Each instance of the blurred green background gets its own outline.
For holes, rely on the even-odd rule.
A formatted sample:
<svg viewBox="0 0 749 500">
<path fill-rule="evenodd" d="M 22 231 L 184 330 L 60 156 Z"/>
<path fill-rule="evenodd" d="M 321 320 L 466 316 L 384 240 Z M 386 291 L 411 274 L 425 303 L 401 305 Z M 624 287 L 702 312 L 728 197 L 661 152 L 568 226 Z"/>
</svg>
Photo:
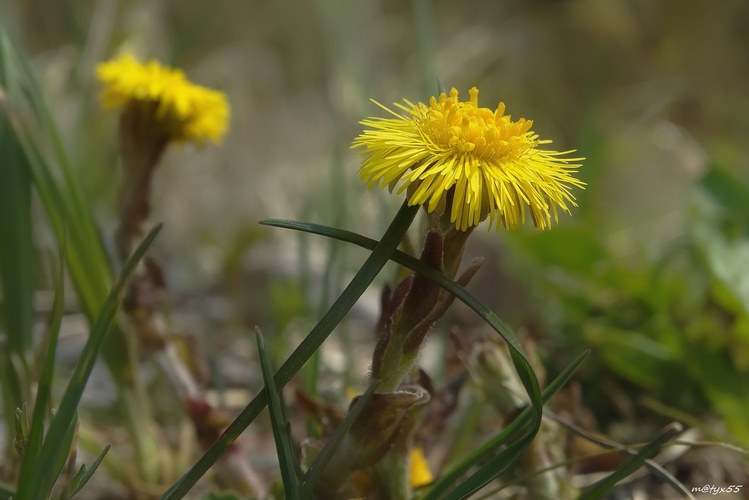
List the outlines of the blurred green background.
<svg viewBox="0 0 749 500">
<path fill-rule="evenodd" d="M 465 95 L 471 86 L 480 88 L 480 104 L 493 108 L 501 99 L 514 118 L 534 119 L 534 130 L 557 150 L 575 149 L 587 158 L 580 173 L 588 189 L 576 192 L 579 206 L 552 231 L 478 232 L 469 254 L 488 258 L 471 290 L 537 343 L 548 370 L 555 374 L 585 347 L 594 351 L 577 376 L 583 400 L 599 430 L 626 441 L 645 440 L 654 429 L 675 417 L 702 429 L 704 438 L 749 446 L 749 139 L 749 1 L 725 0 L 718 3 L 634 0 L 526 1 L 248 1 L 244 2 L 144 1 L 0 1 L 0 11 L 31 58 L 106 239 L 112 237 L 118 164 L 115 115 L 103 112 L 96 99 L 95 65 L 124 49 L 183 68 L 192 81 L 227 92 L 232 110 L 231 128 L 222 146 L 170 148 L 156 177 L 153 218 L 166 223 L 156 247 L 174 295 L 177 330 L 195 338 L 227 383 L 260 379 L 259 369 L 248 375 L 245 332 L 259 323 L 268 334 L 278 360 L 284 357 L 361 262 L 364 252 L 256 225 L 264 217 L 299 219 L 335 225 L 377 238 L 401 201 L 399 197 L 367 191 L 357 176 L 358 158 L 348 147 L 360 130 L 357 120 L 382 112 L 369 101 L 425 100 L 437 90 L 437 79 Z M 362 301 L 356 315 L 364 327 L 337 338 L 353 355 L 341 361 L 339 349 L 323 357 L 327 371 L 349 375 L 348 384 L 361 384 L 372 343 L 366 331 L 377 316 L 377 291 Z M 42 252 L 54 253 L 54 239 L 37 225 L 35 238 Z"/>
</svg>

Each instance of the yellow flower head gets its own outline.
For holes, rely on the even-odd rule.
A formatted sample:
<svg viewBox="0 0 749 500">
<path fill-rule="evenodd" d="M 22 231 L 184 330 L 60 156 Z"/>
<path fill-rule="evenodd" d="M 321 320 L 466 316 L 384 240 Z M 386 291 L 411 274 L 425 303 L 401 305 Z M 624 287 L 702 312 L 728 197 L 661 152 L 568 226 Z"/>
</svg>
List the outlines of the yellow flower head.
<svg viewBox="0 0 749 500">
<path fill-rule="evenodd" d="M 97 71 L 98 79 L 103 86 L 100 97 L 103 105 L 108 108 L 113 108 L 130 105 L 143 105 L 150 106 L 155 110 L 153 121 L 160 131 L 166 133 L 172 139 L 180 142 L 192 141 L 202 145 L 207 139 L 219 144 L 226 130 L 229 114 L 229 107 L 224 93 L 192 84 L 185 77 L 182 71 L 162 66 L 154 60 L 142 65 L 130 54 L 124 54 L 113 60 L 99 64 Z"/>
<path fill-rule="evenodd" d="M 569 205 L 576 206 L 570 186 L 584 187 L 584 183 L 572 177 L 583 158 L 564 158 L 574 151 L 560 152 L 538 149 L 538 145 L 551 143 L 531 132 L 532 121 L 523 119 L 514 122 L 505 112 L 505 105 L 501 102 L 495 111 L 478 107 L 478 91 L 475 87 L 470 90 L 470 101 L 458 101 L 458 91 L 453 88 L 448 96 L 443 92 L 438 98 L 432 97 L 428 105 L 404 100 L 407 106 L 397 103 L 393 104 L 404 113 L 399 114 L 375 102 L 396 118 L 370 118 L 359 123 L 368 127 L 353 143 L 353 148 L 361 147 L 367 156 L 362 163 L 359 175 L 372 187 L 379 184 L 381 188 L 400 186 L 398 193 L 406 191 L 410 205 L 425 205 L 428 211 L 441 213 L 450 207 L 450 221 L 460 230 L 466 230 L 490 216 L 490 226 L 514 228 L 525 222 L 525 205 L 529 207 L 535 227 L 545 229 L 558 219 L 558 208 L 569 213 Z"/>
</svg>

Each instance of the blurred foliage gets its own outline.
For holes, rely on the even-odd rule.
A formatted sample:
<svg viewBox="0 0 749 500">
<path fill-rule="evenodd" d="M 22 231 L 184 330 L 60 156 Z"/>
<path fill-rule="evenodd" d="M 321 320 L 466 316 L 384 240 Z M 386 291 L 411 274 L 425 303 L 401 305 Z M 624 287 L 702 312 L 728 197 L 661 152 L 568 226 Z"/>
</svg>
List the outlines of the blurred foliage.
<svg viewBox="0 0 749 500">
<path fill-rule="evenodd" d="M 372 235 L 381 233 L 399 201 L 366 191 L 356 177 L 357 159 L 347 148 L 360 129 L 357 120 L 378 110 L 367 98 L 384 102 L 425 99 L 425 89 L 436 89 L 431 72 L 449 87 L 479 86 L 483 105 L 503 100 L 514 117 L 533 118 L 539 135 L 554 139 L 555 150 L 575 148 L 587 159 L 580 174 L 589 187 L 578 195 L 579 208 L 551 232 L 488 233 L 479 239 L 489 277 L 471 290 L 534 337 L 549 373 L 558 373 L 586 346 L 594 350 L 577 375 L 585 406 L 593 411 L 601 428 L 632 442 L 646 439 L 651 429 L 680 414 L 689 416 L 710 437 L 749 446 L 749 170 L 749 57 L 749 1 L 727 0 L 716 4 L 638 0 L 431 1 L 431 7 L 387 0 L 352 3 L 339 0 L 218 2 L 153 1 L 47 2 L 40 0 L 0 0 L 0 12 L 31 58 L 105 242 L 112 232 L 118 160 L 114 117 L 104 115 L 95 98 L 93 66 L 124 47 L 181 67 L 197 82 L 227 91 L 233 111 L 231 132 L 221 148 L 169 150 L 154 190 L 175 195 L 154 199 L 156 218 L 167 222 L 157 247 L 175 297 L 174 325 L 197 337 L 222 374 L 206 381 L 262 388 L 258 370 L 246 371 L 253 359 L 244 330 L 263 324 L 274 363 L 285 357 L 317 314 L 334 298 L 361 261 L 318 242 L 256 228 L 256 221 L 267 216 L 322 221 Z M 3 202 L 32 208 L 34 234 L 18 234 L 39 248 L 14 259 L 55 253 L 37 200 L 3 182 Z M 378 302 L 375 294 L 362 302 L 356 319 L 367 329 L 351 328 L 334 348 L 360 361 L 373 343 L 369 330 Z M 11 305 L 18 297 L 4 291 L 3 314 L 28 331 L 30 269 L 4 266 L 2 273 L 23 272 L 24 307 Z M 336 387 L 339 367 L 320 362 L 320 385 Z M 253 451 L 264 473 L 275 457 L 264 441 Z M 432 50 L 435 57 L 427 69 L 418 52 Z M 662 402 L 660 417 L 649 410 L 647 400 Z M 14 375 L 8 362 L 2 362 L 2 378 Z M 259 427 L 253 437 L 270 435 L 270 429 Z M 341 365 L 349 372 L 361 364 L 349 361 Z M 345 374 L 350 380 L 359 381 L 364 373 Z M 2 235 L 14 228 L 3 222 Z"/>
<path fill-rule="evenodd" d="M 543 316 L 558 319 L 548 323 L 549 335 L 571 349 L 580 345 L 590 346 L 597 354 L 582 370 L 588 406 L 607 420 L 615 418 L 611 385 L 604 382 L 613 378 L 618 389 L 635 404 L 641 394 L 693 415 L 702 415 L 708 407 L 724 420 L 735 441 L 745 446 L 749 443 L 749 422 L 745 419 L 749 397 L 749 253 L 748 210 L 740 210 L 749 198 L 749 186 L 721 170 L 713 168 L 695 188 L 685 234 L 666 245 L 661 252 L 648 258 L 632 259 L 617 258 L 607 251 L 597 231 L 577 225 L 547 233 L 514 238 L 517 250 L 535 259 L 546 272 L 543 282 L 554 294 L 556 311 Z M 559 351 L 549 354 L 555 364 Z M 549 304 L 540 309 L 549 312 Z"/>
</svg>

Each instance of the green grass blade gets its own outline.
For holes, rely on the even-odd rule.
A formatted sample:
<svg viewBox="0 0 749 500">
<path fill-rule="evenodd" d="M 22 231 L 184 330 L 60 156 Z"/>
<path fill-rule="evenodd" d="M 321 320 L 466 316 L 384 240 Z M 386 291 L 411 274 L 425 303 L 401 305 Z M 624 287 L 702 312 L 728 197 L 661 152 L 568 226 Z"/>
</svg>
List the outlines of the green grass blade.
<svg viewBox="0 0 749 500">
<path fill-rule="evenodd" d="M 54 121 L 28 61 L 16 47 L 0 19 L 0 65 L 14 68 L 15 84 L 19 86 L 23 101 L 16 95 L 0 101 L 0 106 L 8 117 L 28 160 L 28 166 L 35 188 L 39 195 L 56 236 L 58 245 L 62 244 L 63 231 L 67 226 L 68 236 L 67 266 L 82 308 L 92 325 L 112 285 L 112 273 L 110 263 L 75 173 L 66 154 Z M 101 354 L 118 386 L 125 386 L 133 375 L 129 356 L 123 356 L 124 351 L 128 353 L 124 334 L 116 328 L 108 337 Z"/>
<path fill-rule="evenodd" d="M 410 0 L 411 8 L 413 28 L 416 36 L 417 58 L 421 80 L 421 91 L 423 96 L 430 96 L 434 95 L 435 87 L 435 82 L 438 82 L 436 67 L 437 41 L 436 36 L 437 32 L 434 7 L 432 0 Z M 437 92 L 444 92 L 444 88 L 439 88 Z"/>
<path fill-rule="evenodd" d="M 87 468 L 85 464 L 82 464 L 77 471 L 70 481 L 70 485 L 77 485 L 86 472 Z M 68 500 L 71 496 L 68 491 L 67 492 L 64 488 L 58 496 L 56 500 Z"/>
<path fill-rule="evenodd" d="M 383 236 L 357 274 L 322 318 L 277 372 L 274 379 L 277 387 L 282 388 L 299 370 L 320 346 L 368 287 L 390 258 L 410 226 L 419 208 L 415 206 L 410 207 L 404 203 Z M 267 394 L 263 391 L 257 395 L 191 469 L 170 488 L 161 498 L 165 500 L 181 499 L 218 459 L 241 433 L 257 416 L 267 404 Z"/>
<path fill-rule="evenodd" d="M 545 411 L 545 416 L 554 421 L 571 434 L 575 434 L 591 442 L 612 450 L 619 451 L 633 455 L 637 453 L 636 451 L 627 449 L 627 446 L 593 434 L 562 418 L 551 412 Z M 694 500 L 694 497 L 686 486 L 659 464 L 648 458 L 644 464 L 653 474 L 676 490 L 685 498 L 690 500 Z"/>
<path fill-rule="evenodd" d="M 18 498 L 15 492 L 12 488 L 12 486 L 4 483 L 0 482 L 0 500 L 7 500 L 11 498 Z"/>
<path fill-rule="evenodd" d="M 438 285 L 454 294 L 460 300 L 466 304 L 495 329 L 515 351 L 523 353 L 523 349 L 512 330 L 490 310 L 483 305 L 462 287 L 438 271 L 416 258 L 396 250 L 392 255 L 391 260 L 420 274 L 424 275 Z M 264 225 L 307 232 L 354 244 L 366 249 L 373 250 L 378 241 L 353 232 L 317 224 L 277 219 L 268 219 L 259 222 Z"/>
<path fill-rule="evenodd" d="M 45 356 L 34 405 L 30 434 L 23 459 L 19 476 L 19 484 L 26 484 L 31 480 L 33 467 L 42 445 L 44 425 L 48 409 L 47 405 L 50 399 L 54 370 L 55 356 L 64 306 L 64 267 L 66 251 L 64 243 L 59 250 L 58 274 L 55 280 L 55 297 L 52 312 L 47 351 Z M 62 242 L 66 242 L 65 236 Z"/>
<path fill-rule="evenodd" d="M 35 187 L 58 241 L 58 245 L 62 245 L 63 229 L 68 228 L 67 269 L 76 290 L 81 307 L 92 327 L 113 283 L 113 276 L 106 251 L 95 226 L 77 177 L 67 158 L 54 122 L 28 62 L 16 48 L 0 21 L 0 62 L 14 67 L 24 100 L 0 99 L 0 106 L 11 123 L 28 160 L 28 166 Z M 137 387 L 138 383 L 134 371 L 135 362 L 125 334 L 117 326 L 107 335 L 100 354 L 114 380 L 120 401 L 128 401 L 125 415 L 128 429 L 135 429 L 139 423 L 150 419 L 148 407 Z M 140 474 L 148 479 L 159 471 L 153 471 L 155 451 L 158 445 L 153 433 L 133 433 L 130 437 L 134 447 Z"/>
<path fill-rule="evenodd" d="M 19 79 L 22 83 L 22 89 L 27 96 L 27 100 L 37 119 L 42 127 L 43 135 L 51 144 L 51 148 L 60 171 L 63 177 L 60 185 L 64 186 L 63 194 L 67 207 L 70 211 L 69 215 L 77 222 L 76 227 L 80 229 L 81 234 L 94 238 L 86 248 L 87 257 L 91 259 L 87 261 L 90 272 L 106 277 L 111 280 L 109 264 L 98 240 L 98 234 L 93 220 L 88 209 L 88 204 L 80 186 L 75 178 L 75 173 L 65 151 L 64 145 L 54 120 L 30 64 L 10 38 L 4 24 L 0 23 L 0 28 L 3 42 L 6 47 L 7 59 L 12 61 L 18 69 Z M 107 295 L 105 291 L 100 300 Z"/>
<path fill-rule="evenodd" d="M 281 475 L 286 498 L 292 500 L 300 498 L 298 488 L 299 484 L 296 472 L 296 462 L 287 428 L 287 421 L 284 414 L 283 403 L 274 381 L 274 373 L 268 353 L 266 349 L 261 330 L 256 326 L 256 336 L 262 373 L 267 397 L 272 429 L 276 446 L 276 450 L 281 470 Z"/>
<path fill-rule="evenodd" d="M 57 238 L 58 245 L 62 245 L 64 229 L 68 227 L 67 267 L 75 287 L 83 311 L 92 325 L 106 297 L 111 283 L 108 271 L 97 270 L 97 265 L 91 265 L 101 259 L 107 259 L 97 233 L 85 231 L 85 225 L 80 224 L 81 215 L 74 215 L 65 186 L 59 186 L 52 172 L 53 168 L 47 161 L 31 135 L 20 120 L 13 121 L 21 143 L 25 150 L 36 188 Z M 124 335 L 116 329 L 116 335 L 109 337 L 103 356 L 115 379 L 119 383 L 123 377 L 122 373 L 128 369 L 129 359 L 121 354 L 127 351 Z"/>
<path fill-rule="evenodd" d="M 484 471 L 474 477 L 456 490 L 456 496 L 466 491 L 473 491 L 492 479 L 508 466 L 529 446 L 538 431 L 541 422 L 543 401 L 536 377 L 514 333 L 496 315 L 477 300 L 462 287 L 439 272 L 415 258 L 398 251 L 392 254 L 392 260 L 425 276 L 452 293 L 460 300 L 470 307 L 496 331 L 508 343 L 514 365 L 530 398 L 531 406 L 524 411 L 529 421 L 523 421 L 523 425 L 512 426 L 512 432 L 502 433 L 502 439 L 495 445 L 494 449 L 503 443 L 529 422 L 531 426 L 523 436 L 506 448 L 492 460 L 496 473 L 492 478 L 490 471 Z M 316 224 L 282 220 L 264 220 L 263 224 L 314 233 L 348 242 L 370 249 L 377 243 L 359 234 Z M 433 499 L 442 492 L 458 477 L 464 473 L 467 469 L 445 483 L 439 481 L 426 496 Z"/>
<path fill-rule="evenodd" d="M 110 292 L 92 328 L 87 341 L 80 356 L 57 411 L 50 424 L 47 436 L 43 443 L 40 455 L 34 468 L 34 475 L 30 485 L 31 491 L 22 493 L 29 495 L 21 498 L 45 498 L 50 493 L 41 489 L 44 475 L 48 474 L 60 453 L 68 453 L 58 447 L 75 416 L 77 406 L 93 367 L 98 353 L 108 332 L 112 328 L 116 314 L 123 297 L 127 279 L 158 234 L 162 225 L 157 225 L 145 238 L 125 264 L 119 278 Z"/>
<path fill-rule="evenodd" d="M 31 216 L 31 180 L 27 170 L 27 161 L 14 131 L 9 117 L 0 111 L 0 284 L 2 288 L 4 329 L 7 334 L 6 346 L 0 354 L 0 381 L 2 388 L 2 418 L 7 422 L 13 422 L 14 411 L 30 398 L 30 392 L 28 376 L 27 355 L 31 345 L 31 329 L 33 314 L 32 296 L 33 290 L 33 261 L 34 251 Z M 7 46 L 0 41 L 0 102 L 20 94 L 15 66 L 3 56 Z M 12 424 L 6 437 L 11 438 Z"/>
<path fill-rule="evenodd" d="M 343 421 L 337 427 L 307 471 L 300 484 L 301 498 L 311 498 L 313 494 L 313 490 L 325 467 L 332 457 L 340 443 L 375 391 L 377 387 L 377 382 L 374 382 L 365 392 L 350 409 Z"/>
<path fill-rule="evenodd" d="M 92 327 L 114 282 L 114 273 L 77 174 L 66 154 L 58 129 L 28 60 L 12 39 L 4 22 L 0 18 L 0 64 L 14 69 L 14 82 L 20 91 L 11 95 L 0 95 L 0 107 L 13 127 L 28 160 L 28 168 L 58 243 L 62 246 L 63 228 L 68 228 L 67 269 L 75 288 L 81 307 Z M 120 401 L 126 401 L 128 411 L 124 413 L 128 429 L 135 429 L 140 422 L 151 420 L 148 406 L 137 386 L 138 382 L 134 371 L 135 361 L 126 336 L 115 326 L 107 336 L 100 353 L 114 380 Z M 133 444 L 140 475 L 147 480 L 158 474 L 154 464 L 158 442 L 153 433 L 132 433 L 130 437 Z"/>
<path fill-rule="evenodd" d="M 8 348 L 19 355 L 25 355 L 31 346 L 31 327 L 33 315 L 32 296 L 33 291 L 34 247 L 32 233 L 31 206 L 31 181 L 26 164 L 26 159 L 11 127 L 4 115 L 0 115 L 0 273 L 3 290 L 6 330 L 8 334 Z"/>
<path fill-rule="evenodd" d="M 464 459 L 437 480 L 423 498 L 423 500 L 440 498 L 446 492 L 449 487 L 475 465 L 486 460 L 486 458 L 496 451 L 507 439 L 527 425 L 531 415 L 531 408 L 525 408 L 516 419 L 507 426 L 496 436 L 487 442 Z M 589 355 L 591 351 L 587 350 L 576 357 L 571 364 L 550 383 L 542 393 L 544 403 L 548 401 L 572 376 L 577 369 Z"/>
<path fill-rule="evenodd" d="M 62 237 L 63 221 L 67 221 L 70 232 L 71 250 L 68 257 L 73 257 L 77 251 L 81 253 L 80 260 L 90 277 L 77 276 L 70 265 L 71 274 L 77 286 L 91 286 L 93 278 L 99 281 L 98 286 L 84 295 L 87 300 L 95 299 L 94 313 L 99 309 L 111 283 L 111 273 L 108 260 L 100 241 L 99 236 L 74 172 L 65 152 L 59 133 L 31 67 L 27 60 L 12 41 L 5 26 L 0 22 L 0 44 L 2 48 L 2 65 L 13 68 L 16 84 L 20 87 L 17 95 L 8 96 L 11 102 L 7 103 L 6 111 L 14 117 L 12 122 L 27 157 L 36 156 L 38 162 L 29 165 L 37 189 L 53 224 L 59 242 Z M 46 139 L 54 156 L 55 169 L 42 151 L 47 151 L 36 138 Z M 30 107 L 42 130 L 33 126 L 28 112 L 21 114 L 18 110 L 26 110 Z M 62 175 L 61 179 L 56 178 L 55 171 Z M 92 305 L 85 301 L 84 308 Z M 20 93 L 25 98 L 22 102 Z"/>
<path fill-rule="evenodd" d="M 96 459 L 83 473 L 76 477 L 73 483 L 71 492 L 67 498 L 73 498 L 87 483 L 96 471 L 111 447 L 108 443 Z"/>
<path fill-rule="evenodd" d="M 585 500 L 602 498 L 620 481 L 630 475 L 645 464 L 646 460 L 655 455 L 666 442 L 679 433 L 683 431 L 682 425 L 678 423 L 672 423 L 666 427 L 656 439 L 641 449 L 637 454 L 630 457 L 618 468 L 610 475 L 589 487 L 579 496 L 578 500 Z"/>
<path fill-rule="evenodd" d="M 528 448 L 535 437 L 540 427 L 541 419 L 537 415 L 537 408 L 542 409 L 543 401 L 539 406 L 533 405 L 530 409 L 529 416 L 532 420 L 533 425 L 522 437 L 510 444 L 477 471 L 462 482 L 454 489 L 444 496 L 445 499 L 454 500 L 466 498 L 493 480 L 513 464 L 524 451 Z M 532 371 L 528 365 L 521 363 L 515 363 L 519 371 L 524 369 Z M 542 400 L 540 393 L 537 398 Z M 514 357 L 518 354 L 511 352 Z M 513 435 L 509 434 L 508 439 Z"/>
<path fill-rule="evenodd" d="M 43 491 L 49 494 L 58 478 L 59 478 L 69 459 L 77 434 L 79 420 L 77 410 L 72 417 L 60 441 L 56 443 L 56 450 L 52 467 L 44 472 L 42 477 L 41 484 L 35 486 L 39 491 Z M 19 497 L 22 497 L 22 492 L 19 487 Z M 63 483 L 67 482 L 64 477 Z"/>
</svg>

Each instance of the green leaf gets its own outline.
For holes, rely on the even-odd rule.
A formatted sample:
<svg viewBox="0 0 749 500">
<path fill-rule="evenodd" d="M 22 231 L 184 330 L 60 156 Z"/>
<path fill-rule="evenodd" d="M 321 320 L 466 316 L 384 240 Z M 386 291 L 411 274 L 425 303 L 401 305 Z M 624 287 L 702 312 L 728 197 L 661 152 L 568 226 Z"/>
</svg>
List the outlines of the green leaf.
<svg viewBox="0 0 749 500">
<path fill-rule="evenodd" d="M 479 462 L 483 462 L 512 436 L 525 426 L 529 422 L 531 415 L 531 408 L 525 408 L 516 419 L 511 422 L 503 431 L 469 455 L 437 480 L 423 498 L 423 500 L 441 498 L 448 487 Z M 590 351 L 584 351 L 561 373 L 554 379 L 542 393 L 543 402 L 548 401 L 570 378 L 590 353 Z"/>
<path fill-rule="evenodd" d="M 71 424 L 75 419 L 76 411 L 79 401 L 92 370 L 98 353 L 108 332 L 112 328 L 117 311 L 123 298 L 127 280 L 160 231 L 162 225 L 157 225 L 145 238 L 125 264 L 119 278 L 107 298 L 94 324 L 80 356 L 57 411 L 51 422 L 38 459 L 34 466 L 34 474 L 29 483 L 20 484 L 19 494 L 20 498 L 46 498 L 50 491 L 45 488 L 48 477 L 59 457 L 69 451 L 59 447 L 64 437 L 69 431 Z"/>
<path fill-rule="evenodd" d="M 32 231 L 31 204 L 31 178 L 28 173 L 27 160 L 12 127 L 10 117 L 0 109 L 0 283 L 3 306 L 0 317 L 7 336 L 4 348 L 0 354 L 0 382 L 2 389 L 2 417 L 7 422 L 13 422 L 13 412 L 31 397 L 30 384 L 28 377 L 27 355 L 32 345 L 32 331 L 33 307 L 32 303 L 34 250 Z M 21 92 L 17 79 L 16 66 L 0 56 L 0 102 L 17 97 Z M 0 39 L 0 55 L 7 49 L 4 39 Z"/>
<path fill-rule="evenodd" d="M 19 484 L 27 484 L 32 480 L 33 468 L 41 448 L 45 423 L 52 387 L 52 381 L 54 370 L 55 356 L 64 306 L 64 267 L 66 250 L 64 243 L 59 249 L 58 272 L 55 282 L 55 297 L 52 312 L 47 349 L 38 386 L 34 407 L 30 433 L 25 454 L 22 461 L 19 477 Z M 62 242 L 66 242 L 66 236 Z"/>
<path fill-rule="evenodd" d="M 14 416 L 14 435 L 13 444 L 16 451 L 21 456 L 24 454 L 29 433 L 28 425 L 28 409 L 27 404 L 25 401 L 20 408 L 16 408 Z"/>
<path fill-rule="evenodd" d="M 490 310 L 477 300 L 461 286 L 438 271 L 414 257 L 396 250 L 391 256 L 391 260 L 418 273 L 423 275 L 445 289 L 451 292 L 460 300 L 470 307 L 494 328 L 514 350 L 522 353 L 523 349 L 512 330 Z M 377 241 L 354 232 L 339 229 L 312 223 L 275 219 L 261 220 L 261 224 L 277 227 L 307 232 L 351 243 L 366 249 L 373 250 L 377 244 Z"/>
<path fill-rule="evenodd" d="M 531 443 L 540 428 L 543 409 L 543 401 L 536 377 L 513 331 L 490 310 L 477 300 L 462 287 L 439 272 L 415 258 L 398 251 L 392 253 L 392 260 L 425 276 L 453 294 L 472 309 L 498 333 L 507 342 L 515 368 L 530 398 L 531 406 L 528 411 L 530 425 L 526 433 L 504 449 L 494 460 L 495 465 L 505 467 L 493 470 L 495 477 L 514 461 Z M 263 224 L 309 232 L 322 235 L 356 244 L 365 248 L 372 249 L 377 242 L 356 233 L 314 224 L 282 220 L 265 220 Z M 478 474 L 467 486 L 458 488 L 456 495 L 467 494 L 483 485 L 482 481 L 489 481 L 490 474 Z M 504 438 L 515 437 L 510 432 Z"/>
<path fill-rule="evenodd" d="M 108 260 L 73 169 L 66 154 L 57 128 L 29 63 L 11 40 L 6 27 L 0 21 L 0 63 L 2 67 L 12 69 L 13 84 L 18 87 L 18 91 L 8 95 L 8 102 L 3 102 L 3 108 L 24 152 L 28 169 L 57 237 L 58 243 L 62 242 L 63 231 L 66 223 L 69 230 L 70 249 L 68 253 L 70 274 L 80 295 L 82 305 L 92 321 L 102 304 L 111 282 L 111 273 Z"/>
<path fill-rule="evenodd" d="M 0 112 L 0 243 L 0 274 L 3 290 L 6 331 L 9 335 L 7 344 L 10 349 L 18 355 L 25 355 L 31 346 L 31 327 L 33 314 L 32 297 L 33 290 L 34 248 L 32 234 L 31 205 L 31 178 L 28 173 L 25 156 L 5 115 Z M 16 406 L 20 406 L 20 400 Z"/>
<path fill-rule="evenodd" d="M 707 171 L 707 172 L 700 182 L 701 186 L 712 199 L 726 210 L 733 217 L 739 218 L 745 234 L 749 232 L 749 190 L 746 184 L 736 177 L 724 169 L 714 166 Z"/>
<path fill-rule="evenodd" d="M 630 330 L 617 328 L 606 325 L 596 325 L 591 322 L 584 329 L 584 337 L 586 345 L 594 347 L 609 369 L 634 382 L 652 391 L 661 390 L 674 374 L 673 367 L 678 361 L 665 345 L 639 332 Z M 683 375 L 678 375 L 679 381 L 683 380 Z"/>
<path fill-rule="evenodd" d="M 331 307 L 278 371 L 274 378 L 277 387 L 282 388 L 317 350 L 332 331 L 340 322 L 382 269 L 398 246 L 418 211 L 418 206 L 409 207 L 405 201 L 381 239 L 356 275 Z M 263 391 L 257 395 L 191 469 L 170 488 L 161 498 L 171 500 L 182 498 L 220 457 L 241 433 L 257 416 L 267 404 L 267 393 Z"/>
<path fill-rule="evenodd" d="M 82 308 L 90 323 L 94 323 L 112 285 L 113 279 L 111 266 L 75 171 L 68 158 L 54 120 L 28 61 L 12 41 L 5 26 L 0 19 L 0 64 L 4 67 L 13 67 L 14 82 L 19 88 L 19 92 L 8 96 L 8 101 L 0 101 L 0 105 L 7 116 L 25 155 L 27 167 L 56 237 L 58 245 L 62 245 L 64 229 L 68 230 L 67 268 L 76 290 Z M 125 385 L 132 376 L 131 357 L 122 354 L 128 352 L 124 335 L 119 329 L 115 329 L 103 347 L 102 356 L 118 385 Z"/>
<path fill-rule="evenodd" d="M 299 499 L 298 480 L 296 473 L 296 462 L 287 428 L 287 421 L 284 415 L 283 402 L 274 382 L 273 371 L 260 328 L 256 326 L 256 336 L 263 378 L 267 397 L 272 429 L 276 446 L 276 450 L 279 462 L 284 490 L 288 499 L 292 500 Z"/>
<path fill-rule="evenodd" d="M 57 479 L 58 479 L 71 455 L 71 450 L 74 445 L 74 441 L 76 438 L 78 427 L 78 414 L 76 411 L 70 420 L 70 424 L 66 429 L 60 441 L 56 442 L 56 453 L 53 455 L 54 461 L 51 468 L 42 472 L 42 478 L 39 485 L 32 486 L 41 491 L 50 492 Z M 19 486 L 19 498 L 23 495 Z M 68 479 L 64 478 L 63 483 Z"/>
<path fill-rule="evenodd" d="M 367 390 L 364 394 L 357 399 L 356 403 L 352 406 L 344 419 L 337 427 L 307 471 L 300 484 L 300 492 L 302 498 L 311 498 L 313 490 L 322 473 L 348 431 L 355 421 L 377 388 L 377 382 L 374 382 Z"/>
<path fill-rule="evenodd" d="M 8 500 L 13 497 L 16 497 L 16 493 L 13 491 L 12 486 L 4 483 L 0 482 L 0 500 Z"/>
<path fill-rule="evenodd" d="M 578 500 L 596 499 L 601 498 L 607 493 L 620 481 L 630 475 L 645 464 L 646 460 L 654 456 L 667 441 L 683 430 L 681 424 L 676 423 L 672 423 L 664 429 L 660 435 L 653 441 L 641 449 L 637 454 L 630 457 L 611 474 L 588 488 L 579 496 Z"/>
<path fill-rule="evenodd" d="M 86 484 L 96 471 L 112 445 L 107 444 L 102 451 L 88 469 L 82 465 L 81 468 L 74 478 L 72 484 L 72 490 L 67 498 L 73 498 Z"/>
<path fill-rule="evenodd" d="M 533 405 L 529 414 L 532 425 L 531 429 L 514 442 L 510 444 L 487 463 L 446 495 L 444 499 L 462 499 L 477 491 L 497 477 L 514 463 L 533 441 L 540 428 L 541 418 L 537 413 L 542 412 L 543 399 L 539 391 L 538 395 L 530 394 Z M 527 367 L 526 377 L 535 376 L 530 365 L 516 362 L 516 366 L 522 379 L 521 367 Z M 510 351 L 513 358 L 520 357 L 516 352 Z M 509 433 L 508 438 L 513 435 Z M 542 402 L 537 403 L 538 399 Z"/>
<path fill-rule="evenodd" d="M 80 481 L 82 477 L 86 474 L 87 468 L 85 464 L 81 464 L 81 465 L 76 473 L 70 481 L 71 485 L 77 485 Z M 62 491 L 58 496 L 57 500 L 68 500 L 72 497 L 64 487 Z"/>
<path fill-rule="evenodd" d="M 744 314 L 749 314 L 749 267 L 749 238 L 745 237 L 729 241 L 715 226 L 715 221 L 702 221 L 696 224 L 695 235 L 698 243 L 704 253 L 708 265 L 716 280 L 724 286 L 741 306 Z"/>
<path fill-rule="evenodd" d="M 0 100 L 0 106 L 7 116 L 25 153 L 32 179 L 58 243 L 62 246 L 63 230 L 68 229 L 67 269 L 75 288 L 81 307 L 92 327 L 114 282 L 112 267 L 91 213 L 76 170 L 70 162 L 54 120 L 27 59 L 12 41 L 2 19 L 0 19 L 0 63 L 14 68 L 15 82 L 20 89 L 15 100 Z M 151 418 L 148 403 L 135 385 L 135 360 L 124 332 L 115 326 L 107 336 L 100 355 L 112 375 L 120 399 L 127 402 L 128 411 L 123 414 L 129 429 L 134 429 Z M 160 472 L 154 469 L 157 438 L 154 434 L 133 432 L 129 437 L 133 444 L 139 473 L 148 481 L 155 481 Z"/>
<path fill-rule="evenodd" d="M 204 496 L 202 500 L 240 500 L 240 497 L 236 493 L 230 492 L 222 492 L 220 493 L 212 492 Z"/>
<path fill-rule="evenodd" d="M 606 257 L 606 252 L 602 245 L 598 242 L 596 233 L 587 227 L 571 226 L 557 227 L 552 231 L 541 231 L 513 233 L 510 241 L 521 249 L 524 255 L 530 255 L 538 261 L 549 267 L 556 266 L 569 271 L 588 273 L 592 264 Z"/>
<path fill-rule="evenodd" d="M 631 455 L 636 455 L 637 451 L 629 449 L 627 446 L 593 434 L 550 412 L 544 414 L 561 426 L 570 433 L 575 434 L 585 439 L 602 447 Z M 668 484 L 678 492 L 685 498 L 690 500 L 694 500 L 694 497 L 686 486 L 684 485 L 660 465 L 652 460 L 646 459 L 644 464 L 650 472 Z M 566 464 L 564 462 L 558 466 Z M 513 481 L 517 482 L 517 478 Z"/>
<path fill-rule="evenodd" d="M 728 353 L 707 348 L 703 348 L 696 351 L 690 360 L 696 373 L 701 374 L 694 383 L 699 385 L 711 403 L 711 407 L 722 416 L 729 432 L 733 434 L 735 440 L 744 446 L 749 445 L 749 421 L 747 417 L 747 401 L 749 401 L 749 374 L 737 372 Z"/>
</svg>

